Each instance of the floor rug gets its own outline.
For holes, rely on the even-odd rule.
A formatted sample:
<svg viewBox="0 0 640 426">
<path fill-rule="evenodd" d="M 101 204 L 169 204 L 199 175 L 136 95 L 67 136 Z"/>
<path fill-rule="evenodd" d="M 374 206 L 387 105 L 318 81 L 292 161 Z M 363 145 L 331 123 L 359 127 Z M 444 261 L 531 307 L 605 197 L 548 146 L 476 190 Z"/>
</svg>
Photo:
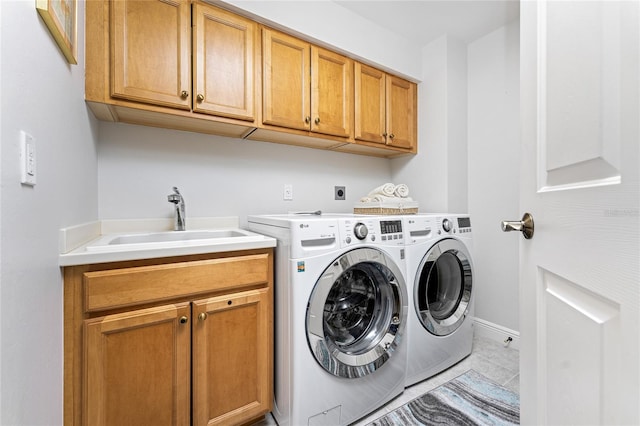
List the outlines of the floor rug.
<svg viewBox="0 0 640 426">
<path fill-rule="evenodd" d="M 372 422 L 367 426 L 444 425 L 510 425 L 519 424 L 519 395 L 498 385 L 472 369 L 465 373 L 436 388 Z"/>
</svg>

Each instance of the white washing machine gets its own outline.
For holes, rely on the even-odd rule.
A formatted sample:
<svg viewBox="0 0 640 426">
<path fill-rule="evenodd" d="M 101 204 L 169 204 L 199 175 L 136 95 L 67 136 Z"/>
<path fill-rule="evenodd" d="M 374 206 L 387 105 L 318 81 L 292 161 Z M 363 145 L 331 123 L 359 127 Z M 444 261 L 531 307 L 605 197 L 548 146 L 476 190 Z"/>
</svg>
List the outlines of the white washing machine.
<svg viewBox="0 0 640 426">
<path fill-rule="evenodd" d="M 323 425 L 347 425 L 375 410 L 402 392 L 404 388 L 407 353 L 405 334 L 408 309 L 404 259 L 404 238 L 401 218 L 382 218 L 341 215 L 272 215 L 248 217 L 248 229 L 277 239 L 275 274 L 275 396 L 273 415 L 280 426 Z"/>
<path fill-rule="evenodd" d="M 473 264 L 471 254 L 472 237 L 470 217 L 464 214 L 420 214 L 403 217 L 405 234 L 407 275 L 409 300 L 408 337 L 408 353 L 406 386 L 412 385 L 441 372 L 463 359 L 471 353 L 473 340 L 474 303 L 473 284 Z"/>
</svg>

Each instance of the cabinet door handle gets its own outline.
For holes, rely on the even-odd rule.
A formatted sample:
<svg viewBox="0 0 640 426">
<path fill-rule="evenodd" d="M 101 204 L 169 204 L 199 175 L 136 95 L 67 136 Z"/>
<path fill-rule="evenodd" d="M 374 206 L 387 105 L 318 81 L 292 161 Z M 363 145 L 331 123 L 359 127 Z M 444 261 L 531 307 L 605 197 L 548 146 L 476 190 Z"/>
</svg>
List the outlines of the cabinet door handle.
<svg viewBox="0 0 640 426">
<path fill-rule="evenodd" d="M 381 135 L 385 138 L 387 137 L 387 133 L 385 132 Z"/>
<path fill-rule="evenodd" d="M 206 314 L 208 313 L 203 312 L 198 315 L 198 319 L 202 321 L 206 320 L 208 315 Z"/>
<path fill-rule="evenodd" d="M 197 101 L 201 103 L 202 102 L 204 101 L 204 96 L 202 94 L 198 94 L 197 97 Z"/>
<path fill-rule="evenodd" d="M 180 323 L 182 324 L 186 324 L 188 321 L 188 317 L 186 316 L 182 316 L 179 320 Z"/>
<path fill-rule="evenodd" d="M 306 116 L 304 120 L 306 124 L 309 124 L 310 122 L 310 117 L 308 116 Z"/>
<path fill-rule="evenodd" d="M 316 125 L 318 125 L 320 122 L 320 118 L 318 117 L 314 120 Z"/>
<path fill-rule="evenodd" d="M 394 139 L 395 137 L 396 136 L 392 133 L 389 135 L 391 139 Z"/>
<path fill-rule="evenodd" d="M 189 95 L 188 92 L 183 90 L 180 95 L 181 98 L 183 99 L 187 99 Z"/>
</svg>

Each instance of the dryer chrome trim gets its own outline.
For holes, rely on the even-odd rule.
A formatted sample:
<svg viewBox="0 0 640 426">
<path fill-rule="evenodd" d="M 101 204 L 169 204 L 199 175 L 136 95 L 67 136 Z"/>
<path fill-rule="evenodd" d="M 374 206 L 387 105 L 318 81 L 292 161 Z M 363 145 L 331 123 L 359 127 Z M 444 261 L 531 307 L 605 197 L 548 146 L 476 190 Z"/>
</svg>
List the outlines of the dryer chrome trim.
<svg viewBox="0 0 640 426">
<path fill-rule="evenodd" d="M 418 269 L 419 273 L 415 276 L 414 293 L 414 305 L 418 317 L 424 329 L 437 336 L 445 336 L 452 333 L 461 326 L 469 312 L 473 281 L 473 273 L 470 255 L 464 243 L 454 238 L 445 238 L 433 245 L 424 257 Z M 446 274 L 453 275 L 458 287 L 455 291 L 455 295 L 450 294 L 451 288 L 440 288 L 440 282 Z M 438 300 L 433 300 L 431 296 L 435 296 Z M 443 260 L 448 263 L 443 265 Z M 443 301 L 448 296 L 453 296 Z M 432 288 L 435 284 L 438 288 Z"/>
</svg>

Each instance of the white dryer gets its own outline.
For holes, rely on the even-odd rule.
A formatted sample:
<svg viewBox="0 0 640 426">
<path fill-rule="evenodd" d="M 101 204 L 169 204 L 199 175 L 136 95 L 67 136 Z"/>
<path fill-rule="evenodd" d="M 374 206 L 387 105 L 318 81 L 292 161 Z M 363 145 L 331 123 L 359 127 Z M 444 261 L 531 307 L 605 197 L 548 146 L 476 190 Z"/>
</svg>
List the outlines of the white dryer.
<svg viewBox="0 0 640 426">
<path fill-rule="evenodd" d="M 275 395 L 273 415 L 280 426 L 321 425 L 347 425 L 377 409 L 404 390 L 407 351 L 405 336 L 408 302 L 403 255 L 404 241 L 401 218 L 386 219 L 371 217 L 323 215 L 248 216 L 248 229 L 277 238 L 275 274 Z"/>
<path fill-rule="evenodd" d="M 404 223 L 406 247 L 406 259 L 409 301 L 408 336 L 408 353 L 406 386 L 412 385 L 441 372 L 469 355 L 472 349 L 473 333 L 474 296 L 473 291 L 473 264 L 471 256 L 472 235 L 470 217 L 464 214 L 420 214 L 403 217 Z"/>
</svg>

